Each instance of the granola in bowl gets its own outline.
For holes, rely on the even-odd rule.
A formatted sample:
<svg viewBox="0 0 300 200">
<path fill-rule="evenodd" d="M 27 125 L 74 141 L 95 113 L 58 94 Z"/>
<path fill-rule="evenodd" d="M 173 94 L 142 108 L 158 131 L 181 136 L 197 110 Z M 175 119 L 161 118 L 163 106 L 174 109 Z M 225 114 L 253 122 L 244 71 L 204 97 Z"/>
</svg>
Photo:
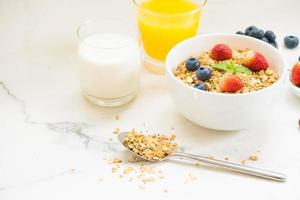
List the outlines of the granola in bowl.
<svg viewBox="0 0 300 200">
<path fill-rule="evenodd" d="M 203 52 L 198 56 L 190 58 L 179 64 L 174 74 L 179 79 L 186 84 L 192 87 L 211 92 L 220 93 L 245 93 L 260 90 L 270 86 L 279 79 L 278 72 L 274 71 L 262 54 L 248 49 L 232 49 L 228 46 L 224 44 L 216 44 L 211 50 L 207 50 Z"/>
</svg>

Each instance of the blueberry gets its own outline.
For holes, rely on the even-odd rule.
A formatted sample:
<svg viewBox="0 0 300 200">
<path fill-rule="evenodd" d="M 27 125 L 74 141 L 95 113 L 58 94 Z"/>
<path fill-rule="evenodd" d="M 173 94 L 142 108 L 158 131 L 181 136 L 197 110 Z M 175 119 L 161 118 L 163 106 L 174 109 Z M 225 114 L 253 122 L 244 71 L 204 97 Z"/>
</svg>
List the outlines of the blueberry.
<svg viewBox="0 0 300 200">
<path fill-rule="evenodd" d="M 199 84 L 194 85 L 194 88 L 198 88 L 196 89 L 207 91 L 207 87 L 206 84 L 202 83 L 197 83 Z"/>
<path fill-rule="evenodd" d="M 211 72 L 212 73 L 210 68 L 206 67 L 201 67 L 196 71 L 196 75 L 199 80 L 204 81 L 208 80 L 211 76 Z"/>
<path fill-rule="evenodd" d="M 186 61 L 186 65 L 185 63 L 186 68 L 190 71 L 195 71 L 200 67 L 200 63 L 198 59 L 194 58 L 190 58 Z"/>
<path fill-rule="evenodd" d="M 245 30 L 245 34 L 248 35 L 249 35 L 250 31 L 259 29 L 255 26 L 249 26 L 251 27 L 247 27 Z"/>
<path fill-rule="evenodd" d="M 264 35 L 264 31 L 260 29 L 257 29 L 250 31 L 248 35 L 251 37 L 258 38 L 256 39 L 261 39 Z"/>
<path fill-rule="evenodd" d="M 245 33 L 241 31 L 237 31 L 236 34 L 243 35 L 245 35 Z"/>
<path fill-rule="evenodd" d="M 269 44 L 276 48 L 278 48 L 278 44 L 275 42 L 270 42 Z"/>
<path fill-rule="evenodd" d="M 273 31 L 269 30 L 267 30 L 264 35 L 264 37 L 266 37 L 269 41 L 270 42 L 275 42 L 276 40 L 276 36 Z"/>
<path fill-rule="evenodd" d="M 269 41 L 267 37 L 262 37 L 261 40 L 267 43 L 269 43 Z"/>
<path fill-rule="evenodd" d="M 298 46 L 299 42 L 299 39 L 295 36 L 286 36 L 284 39 L 284 43 L 287 48 L 292 49 Z"/>
</svg>

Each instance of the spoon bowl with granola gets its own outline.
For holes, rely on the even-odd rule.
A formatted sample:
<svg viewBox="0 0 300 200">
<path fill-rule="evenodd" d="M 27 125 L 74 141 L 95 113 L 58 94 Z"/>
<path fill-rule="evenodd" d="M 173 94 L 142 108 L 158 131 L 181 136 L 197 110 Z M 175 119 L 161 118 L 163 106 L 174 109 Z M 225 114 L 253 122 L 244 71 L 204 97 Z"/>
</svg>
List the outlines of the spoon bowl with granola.
<svg viewBox="0 0 300 200">
<path fill-rule="evenodd" d="M 186 40 L 175 46 L 169 53 L 166 60 L 167 72 L 166 74 L 171 96 L 178 111 L 183 114 L 186 118 L 200 125 L 211 129 L 224 130 L 238 130 L 253 126 L 263 125 L 272 108 L 273 103 L 280 94 L 280 89 L 283 84 L 284 77 L 286 73 L 286 65 L 282 56 L 278 50 L 270 45 L 259 40 L 241 35 L 231 34 L 207 34 L 197 36 Z"/>
</svg>

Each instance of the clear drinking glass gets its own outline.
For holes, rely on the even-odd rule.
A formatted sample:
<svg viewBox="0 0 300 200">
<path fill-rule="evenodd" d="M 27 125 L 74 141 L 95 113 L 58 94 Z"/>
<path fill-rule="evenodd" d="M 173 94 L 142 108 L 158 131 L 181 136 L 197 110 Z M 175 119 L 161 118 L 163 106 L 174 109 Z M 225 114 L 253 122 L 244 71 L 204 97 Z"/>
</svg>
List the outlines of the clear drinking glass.
<svg viewBox="0 0 300 200">
<path fill-rule="evenodd" d="M 134 98 L 138 92 L 140 75 L 141 57 L 140 50 L 134 27 L 132 27 L 125 21 L 121 19 L 99 19 L 95 20 L 89 20 L 79 26 L 77 32 L 79 38 L 80 76 L 80 82 L 83 93 L 86 98 L 95 104 L 102 106 L 119 106 L 128 102 Z"/>
<path fill-rule="evenodd" d="M 151 71 L 159 74 L 164 73 L 165 69 L 164 62 L 167 54 L 172 47 L 181 41 L 185 39 L 196 35 L 199 27 L 200 20 L 202 9 L 207 2 L 207 0 L 133 0 L 137 12 L 136 15 L 141 40 L 143 48 L 143 61 L 146 68 Z"/>
</svg>

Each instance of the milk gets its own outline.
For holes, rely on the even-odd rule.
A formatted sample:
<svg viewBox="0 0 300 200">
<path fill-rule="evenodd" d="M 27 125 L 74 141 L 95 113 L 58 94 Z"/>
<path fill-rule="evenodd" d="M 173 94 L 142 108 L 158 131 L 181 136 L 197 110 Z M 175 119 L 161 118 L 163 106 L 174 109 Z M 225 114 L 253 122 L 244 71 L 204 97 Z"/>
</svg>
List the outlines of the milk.
<svg viewBox="0 0 300 200">
<path fill-rule="evenodd" d="M 112 101 L 116 102 L 120 101 L 128 100 L 134 97 L 138 90 L 139 84 L 139 77 L 141 61 L 139 46 L 137 41 L 129 35 L 121 33 L 108 32 L 104 33 L 98 33 L 90 35 L 82 39 L 79 46 L 79 53 L 81 62 L 80 65 L 80 71 L 81 87 L 85 95 L 89 98 L 97 99 L 103 104 L 107 101 Z M 123 105 L 122 101 L 118 103 Z"/>
</svg>

